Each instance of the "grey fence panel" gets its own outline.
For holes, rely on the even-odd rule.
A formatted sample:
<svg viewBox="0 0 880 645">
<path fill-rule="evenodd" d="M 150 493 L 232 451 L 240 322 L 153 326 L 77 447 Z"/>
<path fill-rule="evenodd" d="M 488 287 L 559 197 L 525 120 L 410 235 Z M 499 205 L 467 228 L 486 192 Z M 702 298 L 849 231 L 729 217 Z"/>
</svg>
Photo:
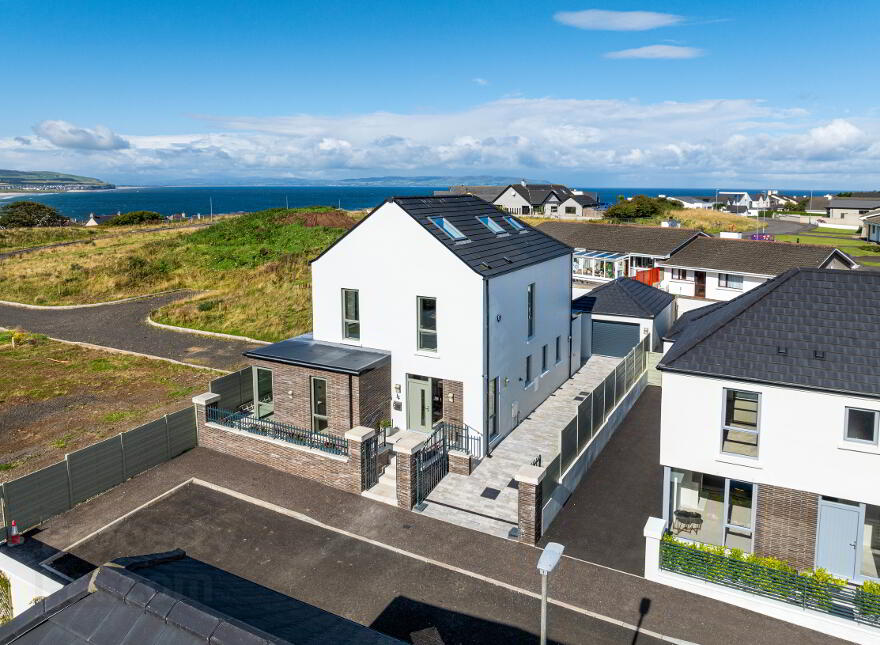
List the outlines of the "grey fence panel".
<svg viewBox="0 0 880 645">
<path fill-rule="evenodd" d="M 173 458 L 184 452 L 193 448 L 197 445 L 197 431 L 194 407 L 188 407 L 166 416 L 170 453 L 169 458 Z"/>
<path fill-rule="evenodd" d="M 614 397 L 614 387 L 613 374 L 604 380 L 604 388 L 605 394 L 603 416 L 603 423 L 608 417 L 615 404 Z"/>
<path fill-rule="evenodd" d="M 592 393 L 592 432 L 595 434 L 599 429 L 603 423 L 604 395 L 604 387 L 601 383 Z"/>
<path fill-rule="evenodd" d="M 169 452 L 166 420 L 162 418 L 123 433 L 122 437 L 125 459 L 125 475 L 126 479 L 166 461 L 169 457 Z"/>
<path fill-rule="evenodd" d="M 547 466 L 545 478 L 542 481 L 542 506 L 548 501 L 556 488 L 560 477 L 560 470 L 561 456 L 557 455 L 551 463 Z"/>
<path fill-rule="evenodd" d="M 239 371 L 240 379 L 240 395 L 242 403 L 248 402 L 253 400 L 253 387 L 252 370 L 251 366 Z"/>
<path fill-rule="evenodd" d="M 586 396 L 584 400 L 579 403 L 578 410 L 578 452 L 581 451 L 592 436 L 592 394 Z"/>
<path fill-rule="evenodd" d="M 625 370 L 625 363 L 620 363 L 615 369 L 615 401 L 619 403 L 627 389 L 626 385 Z"/>
<path fill-rule="evenodd" d="M 561 469 L 563 472 L 568 469 L 578 455 L 577 428 L 577 418 L 575 417 L 562 429 L 560 442 L 562 462 L 561 460 Z"/>
<path fill-rule="evenodd" d="M 4 490 L 6 501 L 6 518 L 8 522 L 15 521 L 20 530 L 24 531 L 55 515 L 65 512 L 70 509 L 70 493 L 66 462 L 62 461 L 20 478 L 4 484 Z"/>
<path fill-rule="evenodd" d="M 241 376 L 240 372 L 235 372 L 212 380 L 210 386 L 210 391 L 215 394 L 219 394 L 221 398 L 218 403 L 218 407 L 231 410 L 235 410 L 242 404 L 240 380 Z"/>
<path fill-rule="evenodd" d="M 121 483 L 124 479 L 122 442 L 119 436 L 115 436 L 67 455 L 72 505 L 80 503 Z"/>
</svg>

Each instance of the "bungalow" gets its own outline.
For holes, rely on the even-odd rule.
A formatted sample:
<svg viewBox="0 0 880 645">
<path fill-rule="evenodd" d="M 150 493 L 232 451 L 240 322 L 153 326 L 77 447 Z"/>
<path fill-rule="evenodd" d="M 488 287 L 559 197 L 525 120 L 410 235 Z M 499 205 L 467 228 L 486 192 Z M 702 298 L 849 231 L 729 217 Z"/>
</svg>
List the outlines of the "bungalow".
<svg viewBox="0 0 880 645">
<path fill-rule="evenodd" d="M 544 222 L 537 229 L 576 249 L 572 269 L 573 278 L 577 283 L 590 282 L 606 282 L 621 277 L 632 277 L 642 271 L 653 269 L 657 262 L 667 260 L 671 255 L 697 238 L 707 236 L 700 231 L 678 228 L 635 226 L 569 222 Z"/>
<path fill-rule="evenodd" d="M 597 208 L 599 204 L 597 193 L 583 193 L 579 192 L 571 195 L 559 204 L 557 215 L 561 217 L 576 217 L 597 219 L 602 217 L 602 213 Z M 553 217 L 552 211 L 549 216 Z M 549 215 L 545 212 L 545 216 Z"/>
<path fill-rule="evenodd" d="M 492 203 L 509 213 L 521 215 L 538 214 L 554 217 L 561 214 L 560 205 L 575 194 L 572 190 L 562 185 L 554 184 L 528 184 L 522 181 L 521 183 L 508 185 L 504 190 Z"/>
<path fill-rule="evenodd" d="M 861 226 L 862 222 L 861 217 L 876 209 L 880 208 L 880 198 L 832 198 L 827 207 L 827 217 L 832 223 L 839 224 L 844 224 L 854 226 Z"/>
<path fill-rule="evenodd" d="M 667 529 L 682 539 L 778 558 L 800 570 L 820 568 L 853 581 L 880 580 L 880 373 L 874 368 L 880 358 L 880 329 L 874 322 L 880 318 L 880 273 L 795 267 L 732 300 L 692 311 L 675 325 L 672 345 L 657 367 L 663 375 L 660 458 L 664 470 L 663 513 Z"/>
<path fill-rule="evenodd" d="M 864 236 L 868 241 L 875 242 L 880 242 L 880 208 L 877 208 L 864 215 L 860 218 L 862 222 Z"/>
<path fill-rule="evenodd" d="M 684 209 L 713 209 L 716 203 L 713 197 L 685 196 L 662 196 L 660 197 L 665 197 L 665 199 L 676 202 Z"/>
<path fill-rule="evenodd" d="M 858 266 L 854 260 L 836 248 L 802 244 L 707 237 L 702 237 L 694 240 L 657 264 L 663 271 L 662 286 L 671 293 L 676 295 L 714 300 L 729 300 L 792 268 L 800 267 L 852 269 Z"/>
<path fill-rule="evenodd" d="M 455 185 L 446 190 L 442 190 L 434 191 L 434 196 L 472 195 L 490 203 L 494 202 L 506 188 L 506 186 L 498 185 Z"/>
</svg>

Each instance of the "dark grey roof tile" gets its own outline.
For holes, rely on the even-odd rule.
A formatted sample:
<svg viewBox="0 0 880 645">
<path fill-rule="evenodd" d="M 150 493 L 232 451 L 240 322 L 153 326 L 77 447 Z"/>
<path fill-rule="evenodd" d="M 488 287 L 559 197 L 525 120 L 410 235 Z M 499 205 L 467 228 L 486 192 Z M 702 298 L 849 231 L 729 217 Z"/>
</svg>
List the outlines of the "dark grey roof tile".
<svg viewBox="0 0 880 645">
<path fill-rule="evenodd" d="M 160 591 L 150 600 L 146 608 L 148 613 L 164 620 L 177 602 L 177 599 L 165 593 Z"/>
<path fill-rule="evenodd" d="M 688 229 L 626 225 L 614 225 L 595 222 L 544 222 L 538 226 L 538 230 L 542 231 L 571 247 L 588 250 L 641 254 L 655 256 L 667 257 L 679 248 L 696 238 L 706 235 L 698 231 Z"/>
<path fill-rule="evenodd" d="M 125 597 L 125 602 L 129 604 L 142 609 L 146 607 L 152 599 L 157 593 L 155 589 L 141 582 L 137 582 L 128 593 Z"/>
<path fill-rule="evenodd" d="M 113 567 L 103 566 L 99 570 L 94 579 L 94 584 L 97 588 L 122 598 L 124 598 L 134 585 L 135 581 L 132 577 L 128 576 L 121 572 L 122 570 Z"/>
<path fill-rule="evenodd" d="M 265 645 L 269 642 L 261 637 L 234 624 L 224 621 L 217 628 L 212 635 L 210 641 L 210 645 Z"/>
<path fill-rule="evenodd" d="M 602 314 L 641 318 L 653 318 L 659 314 L 674 301 L 674 296 L 668 293 L 630 278 L 619 278 L 602 285 L 581 296 L 573 301 L 572 305 L 573 311 L 588 311 L 594 314 Z"/>
<path fill-rule="evenodd" d="M 92 578 L 91 573 L 81 577 L 75 581 L 66 585 L 56 592 L 45 598 L 43 602 L 47 614 L 54 612 L 69 604 L 79 600 L 89 593 L 89 584 Z"/>
<path fill-rule="evenodd" d="M 206 640 L 210 637 L 220 622 L 219 618 L 193 605 L 181 602 L 175 605 L 166 617 L 166 621 L 190 632 Z"/>
</svg>

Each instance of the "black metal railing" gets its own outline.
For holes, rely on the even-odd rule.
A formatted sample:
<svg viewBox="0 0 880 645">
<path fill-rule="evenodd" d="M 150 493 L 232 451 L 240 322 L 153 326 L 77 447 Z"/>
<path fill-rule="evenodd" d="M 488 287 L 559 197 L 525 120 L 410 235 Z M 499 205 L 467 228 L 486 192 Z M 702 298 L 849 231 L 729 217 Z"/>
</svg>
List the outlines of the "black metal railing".
<svg viewBox="0 0 880 645">
<path fill-rule="evenodd" d="M 471 435 L 467 427 L 441 420 L 432 426 L 434 433 L 442 432 L 445 437 L 448 449 L 461 451 L 473 456 L 480 455 L 481 439 L 479 435 Z"/>
<path fill-rule="evenodd" d="M 348 441 L 344 438 L 329 434 L 300 428 L 287 424 L 253 417 L 249 411 L 232 411 L 221 408 L 209 406 L 206 410 L 206 421 L 252 434 L 283 441 L 336 455 L 348 455 Z"/>
<path fill-rule="evenodd" d="M 660 569 L 692 577 L 833 616 L 880 628 L 880 595 L 868 592 L 859 587 L 839 582 L 826 582 L 809 575 L 801 574 L 784 569 L 778 569 L 732 557 L 698 549 L 664 539 L 660 544 Z"/>
</svg>

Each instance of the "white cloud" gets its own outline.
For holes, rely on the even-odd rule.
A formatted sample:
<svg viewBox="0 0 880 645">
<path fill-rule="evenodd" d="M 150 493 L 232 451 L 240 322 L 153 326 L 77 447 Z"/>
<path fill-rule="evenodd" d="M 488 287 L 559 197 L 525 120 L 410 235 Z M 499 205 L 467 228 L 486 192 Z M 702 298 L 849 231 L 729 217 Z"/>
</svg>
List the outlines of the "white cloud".
<svg viewBox="0 0 880 645">
<path fill-rule="evenodd" d="M 66 121 L 60 120 L 46 120 L 35 125 L 32 130 L 39 136 L 47 140 L 56 146 L 75 149 L 90 150 L 115 150 L 129 147 L 129 142 L 106 127 L 99 125 L 92 129 L 78 127 Z"/>
<path fill-rule="evenodd" d="M 476 84 L 481 86 L 485 86 L 488 85 L 488 80 L 478 77 L 476 77 L 471 80 Z"/>
<path fill-rule="evenodd" d="M 866 187 L 880 184 L 880 122 L 877 118 L 813 120 L 804 110 L 776 108 L 756 99 L 708 99 L 686 102 L 654 102 L 515 97 L 483 103 L 461 111 L 429 114 L 378 112 L 339 116 L 301 114 L 278 117 L 198 117 L 208 133 L 173 135 L 105 135 L 104 140 L 119 137 L 128 147 L 70 147 L 69 138 L 41 136 L 0 138 L 0 167 L 31 169 L 47 168 L 134 183 L 216 177 L 232 180 L 259 177 L 331 178 L 391 174 L 481 174 L 496 171 L 533 176 L 538 168 L 542 177 L 582 177 L 581 184 L 600 176 L 611 182 L 647 185 L 692 185 L 701 178 L 726 178 L 728 186 L 737 184 L 736 178 L 754 178 L 755 185 L 770 185 L 783 179 L 809 177 L 814 184 L 842 186 L 837 177 L 859 178 Z M 63 132 L 83 131 L 68 123 Z M 42 124 L 34 130 L 49 132 Z"/>
<path fill-rule="evenodd" d="M 677 24 L 684 20 L 684 16 L 646 11 L 615 11 L 591 9 L 580 11 L 565 11 L 554 13 L 554 19 L 562 24 L 588 30 L 637 31 L 643 31 Z"/>
<path fill-rule="evenodd" d="M 705 54 L 703 50 L 691 47 L 671 45 L 652 45 L 642 47 L 610 52 L 604 54 L 604 58 L 617 59 L 687 59 L 699 57 Z"/>
</svg>

